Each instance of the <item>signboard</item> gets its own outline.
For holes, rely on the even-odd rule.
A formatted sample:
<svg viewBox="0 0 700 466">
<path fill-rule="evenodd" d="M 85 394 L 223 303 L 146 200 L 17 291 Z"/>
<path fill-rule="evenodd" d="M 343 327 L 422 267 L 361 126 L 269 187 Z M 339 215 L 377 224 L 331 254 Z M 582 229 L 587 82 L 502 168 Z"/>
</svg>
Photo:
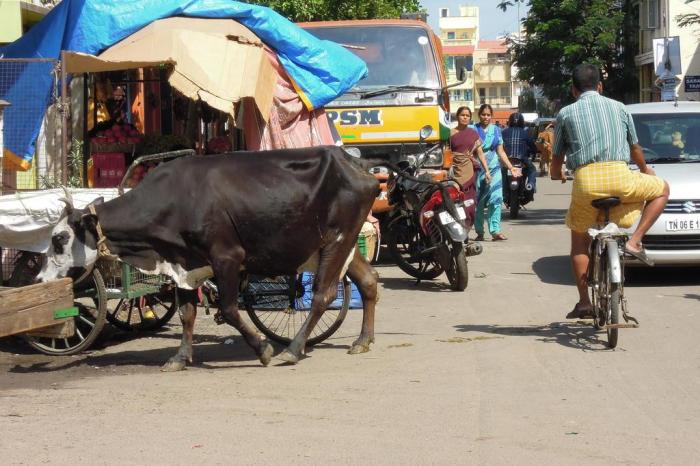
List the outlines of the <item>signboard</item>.
<svg viewBox="0 0 700 466">
<path fill-rule="evenodd" d="M 700 75 L 685 75 L 685 93 L 692 92 L 700 92 Z"/>
<path fill-rule="evenodd" d="M 668 60 L 670 60 L 671 66 L 671 73 L 674 75 L 681 75 L 682 71 L 680 49 L 680 39 L 677 35 L 673 37 L 653 39 L 654 67 L 656 76 L 660 76 L 665 70 L 665 65 Z"/>
</svg>

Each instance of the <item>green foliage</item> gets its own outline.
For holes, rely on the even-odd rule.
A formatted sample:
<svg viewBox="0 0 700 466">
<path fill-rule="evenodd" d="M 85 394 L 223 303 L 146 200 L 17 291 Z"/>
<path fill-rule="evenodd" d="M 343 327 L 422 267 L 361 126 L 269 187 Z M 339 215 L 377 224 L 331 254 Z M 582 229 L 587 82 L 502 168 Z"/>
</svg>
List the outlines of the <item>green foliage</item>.
<svg viewBox="0 0 700 466">
<path fill-rule="evenodd" d="M 684 14 L 680 14 L 675 17 L 675 19 L 679 27 L 687 27 L 695 25 L 700 24 L 700 14 L 696 13 L 688 13 Z M 686 0 L 685 3 L 688 4 L 697 2 L 697 0 Z"/>
<path fill-rule="evenodd" d="M 529 12 L 523 23 L 526 33 L 524 40 L 520 42 L 513 38 L 508 41 L 518 70 L 518 78 L 531 84 L 541 87 L 546 97 L 553 101 L 564 103 L 571 100 L 570 93 L 571 73 L 576 65 L 583 63 L 591 63 L 601 67 L 606 95 L 621 100 L 630 100 L 636 93 L 634 71 L 632 38 L 636 37 L 631 11 L 631 0 L 528 0 Z M 503 10 L 523 0 L 503 1 L 499 5 Z"/>
<path fill-rule="evenodd" d="M 83 172 L 83 145 L 82 141 L 73 138 L 71 143 L 67 160 L 67 165 L 68 175 L 65 187 L 78 188 L 83 187 L 82 170 Z M 56 179 L 52 173 L 44 176 L 40 176 L 38 181 L 41 189 L 50 189 L 64 187 L 60 179 Z"/>
<path fill-rule="evenodd" d="M 250 3 L 266 6 L 271 8 L 294 22 L 311 21 L 357 19 L 388 18 L 398 18 L 403 12 L 417 12 L 421 10 L 421 6 L 418 0 L 371 0 L 367 1 L 361 0 L 251 0 Z"/>
</svg>

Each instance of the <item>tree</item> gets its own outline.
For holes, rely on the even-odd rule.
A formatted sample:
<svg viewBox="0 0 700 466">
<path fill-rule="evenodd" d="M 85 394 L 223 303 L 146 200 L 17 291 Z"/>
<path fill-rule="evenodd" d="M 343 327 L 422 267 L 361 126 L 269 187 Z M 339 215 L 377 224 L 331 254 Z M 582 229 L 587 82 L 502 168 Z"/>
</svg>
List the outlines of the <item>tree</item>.
<svg viewBox="0 0 700 466">
<path fill-rule="evenodd" d="M 508 41 L 514 62 L 518 67 L 518 78 L 533 85 L 539 86 L 551 101 L 570 102 L 570 77 L 574 67 L 582 63 L 590 63 L 601 67 L 606 94 L 619 100 L 631 101 L 636 94 L 633 54 L 624 52 L 633 48 L 631 41 L 635 34 L 630 0 L 528 0 L 530 10 L 523 22 L 525 36 L 521 42 L 515 37 L 510 37 Z M 501 1 L 498 6 L 504 10 L 516 3 L 524 3 L 523 0 Z"/>
<path fill-rule="evenodd" d="M 251 0 L 251 3 L 267 6 L 294 22 L 327 20 L 361 19 L 384 18 L 399 18 L 402 12 L 418 12 L 422 8 L 418 0 L 372 0 L 368 1 L 350 0 Z"/>
<path fill-rule="evenodd" d="M 675 19 L 679 27 L 686 27 L 695 25 L 700 24 L 700 14 L 696 13 L 687 13 L 683 14 L 680 14 L 675 17 Z M 685 2 L 686 4 L 695 3 L 697 0 L 686 0 Z"/>
</svg>

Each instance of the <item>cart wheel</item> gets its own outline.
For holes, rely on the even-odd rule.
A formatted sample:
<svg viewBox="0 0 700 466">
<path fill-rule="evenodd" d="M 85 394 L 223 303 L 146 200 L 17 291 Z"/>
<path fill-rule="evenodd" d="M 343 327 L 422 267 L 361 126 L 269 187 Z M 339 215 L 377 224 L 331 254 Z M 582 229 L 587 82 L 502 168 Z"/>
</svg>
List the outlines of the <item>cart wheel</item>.
<svg viewBox="0 0 700 466">
<path fill-rule="evenodd" d="M 24 338 L 31 347 L 45 354 L 52 355 L 70 355 L 78 353 L 88 348 L 99 335 L 104 325 L 107 313 L 106 302 L 106 291 L 102 276 L 96 267 L 89 276 L 74 285 L 74 306 L 78 308 L 80 314 L 74 318 L 75 326 L 75 335 L 68 338 L 55 338 L 32 336 L 25 333 Z"/>
<path fill-rule="evenodd" d="M 129 331 L 154 331 L 167 324 L 178 309 L 177 289 L 173 287 L 167 287 L 160 292 L 130 299 L 125 298 L 108 300 L 106 318 L 113 325 L 122 330 Z"/>
</svg>

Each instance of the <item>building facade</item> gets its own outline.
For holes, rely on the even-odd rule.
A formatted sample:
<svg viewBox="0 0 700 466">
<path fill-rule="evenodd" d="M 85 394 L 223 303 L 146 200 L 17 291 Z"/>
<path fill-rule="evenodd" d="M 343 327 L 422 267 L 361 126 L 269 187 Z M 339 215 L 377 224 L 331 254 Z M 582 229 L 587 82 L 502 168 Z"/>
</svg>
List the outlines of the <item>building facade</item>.
<svg viewBox="0 0 700 466">
<path fill-rule="evenodd" d="M 686 0 L 637 0 L 633 7 L 633 13 L 638 20 L 639 27 L 638 38 L 638 48 L 635 59 L 639 81 L 639 102 L 659 101 L 661 97 L 660 89 L 655 85 L 656 78 L 664 70 L 665 54 L 669 49 L 674 71 L 681 80 L 677 90 L 679 100 L 700 100 L 700 53 L 698 53 L 698 42 L 700 38 L 698 27 L 679 27 L 676 19 L 679 14 L 698 13 L 700 2 L 693 2 L 686 4 Z M 671 42 L 665 44 L 665 37 L 672 38 Z M 654 47 L 656 48 L 657 61 L 654 60 L 655 52 Z"/>
<path fill-rule="evenodd" d="M 0 44 L 5 43 L 11 43 L 20 37 L 31 27 L 40 21 L 49 12 L 52 7 L 54 2 L 37 0 L 0 0 Z"/>
<path fill-rule="evenodd" d="M 450 8 L 439 8 L 439 35 L 442 41 L 448 82 L 456 82 L 458 70 L 463 67 L 467 69 L 467 80 L 462 84 L 450 89 L 450 105 L 453 112 L 458 108 L 465 105 L 474 110 L 484 103 L 490 104 L 494 110 L 494 120 L 504 123 L 510 114 L 518 108 L 518 85 L 512 80 L 515 73 L 511 65 L 511 58 L 504 40 L 481 40 L 479 34 L 479 8 L 471 6 L 459 6 L 456 16 L 451 15 Z"/>
<path fill-rule="evenodd" d="M 473 110 L 475 104 L 474 95 L 473 54 L 479 39 L 479 7 L 459 6 L 456 16 L 451 16 L 449 8 L 439 8 L 439 33 L 443 46 L 443 52 L 445 59 L 445 64 L 448 84 L 456 81 L 458 70 L 464 67 L 467 71 L 467 80 L 460 85 L 450 89 L 450 107 L 453 113 L 461 106 L 467 106 Z"/>
</svg>

